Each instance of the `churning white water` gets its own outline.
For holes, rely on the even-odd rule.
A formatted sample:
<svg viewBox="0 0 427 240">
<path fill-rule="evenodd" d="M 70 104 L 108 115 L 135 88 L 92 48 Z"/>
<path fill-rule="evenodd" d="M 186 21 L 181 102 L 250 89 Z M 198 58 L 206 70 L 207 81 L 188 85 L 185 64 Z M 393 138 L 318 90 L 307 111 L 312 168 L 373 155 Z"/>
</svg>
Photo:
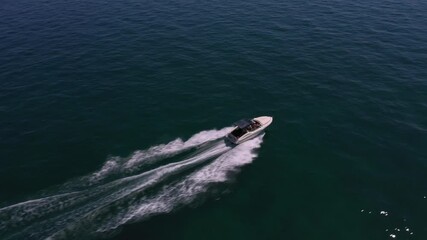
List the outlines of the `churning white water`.
<svg viewBox="0 0 427 240">
<path fill-rule="evenodd" d="M 234 172 L 242 166 L 251 162 L 258 155 L 253 151 L 261 146 L 263 135 L 234 147 L 226 144 L 222 138 L 231 128 L 226 128 L 219 130 L 212 130 L 199 132 L 185 141 L 178 139 L 168 143 L 136 151 L 127 158 L 114 157 L 107 160 L 99 170 L 86 176 L 72 180 L 62 185 L 58 189 L 46 194 L 42 197 L 8 206 L 0 209 L 0 239 L 23 239 L 34 238 L 69 239 L 81 237 L 95 237 L 101 234 L 108 234 L 126 223 L 144 220 L 153 215 L 167 213 L 192 202 L 200 195 L 209 191 L 209 186 L 213 183 L 227 182 L 230 171 Z M 171 158 L 188 151 L 187 155 L 177 160 Z M 144 170 L 144 167 L 156 164 L 154 168 Z"/>
</svg>

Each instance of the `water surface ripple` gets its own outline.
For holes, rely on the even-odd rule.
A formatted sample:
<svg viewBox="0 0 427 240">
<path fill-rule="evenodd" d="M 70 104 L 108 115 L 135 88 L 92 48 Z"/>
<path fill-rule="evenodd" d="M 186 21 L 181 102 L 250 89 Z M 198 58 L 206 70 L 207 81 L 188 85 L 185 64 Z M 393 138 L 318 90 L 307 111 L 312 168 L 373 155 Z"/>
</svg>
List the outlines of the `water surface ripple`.
<svg viewBox="0 0 427 240">
<path fill-rule="evenodd" d="M 87 231 L 109 232 L 104 236 L 119 239 L 424 239 L 427 235 L 427 145 L 427 1 L 370 0 L 225 1 L 167 0 L 117 1 L 95 0 L 3 0 L 0 9 L 0 208 L 1 216 L 0 237 L 31 237 L 32 228 L 36 240 L 38 227 L 55 222 L 47 235 L 60 237 L 77 236 L 81 226 L 64 224 L 66 215 L 90 226 Z M 232 174 L 214 188 L 204 188 L 189 201 L 182 198 L 176 209 L 170 200 L 178 200 L 181 189 L 204 180 L 196 173 L 227 153 L 219 152 L 201 164 L 172 175 L 146 195 L 138 189 L 148 183 L 142 178 L 127 186 L 134 191 L 121 201 L 104 197 L 110 193 L 122 194 L 119 187 L 93 193 L 77 204 L 72 196 L 58 195 L 87 190 L 125 177 L 137 175 L 185 159 L 190 151 L 197 151 L 198 142 L 188 142 L 195 134 L 211 128 L 221 129 L 239 118 L 271 114 L 276 119 L 263 138 L 262 147 L 247 148 L 241 159 L 246 164 L 238 175 Z M 27 219 L 14 218 L 6 209 L 50 195 L 67 198 L 72 206 L 54 205 L 40 215 L 26 215 Z M 163 209 L 149 218 L 133 216 L 129 211 L 149 213 L 149 209 Z M 183 147 L 177 155 L 169 156 L 177 146 Z M 18 234 L 28 222 L 35 225 Z M 105 206 L 93 215 L 96 204 Z M 116 225 L 123 229 L 110 235 Z M 219 168 L 210 172 L 218 174 L 223 171 Z M 165 161 L 155 162 L 160 155 Z"/>
</svg>

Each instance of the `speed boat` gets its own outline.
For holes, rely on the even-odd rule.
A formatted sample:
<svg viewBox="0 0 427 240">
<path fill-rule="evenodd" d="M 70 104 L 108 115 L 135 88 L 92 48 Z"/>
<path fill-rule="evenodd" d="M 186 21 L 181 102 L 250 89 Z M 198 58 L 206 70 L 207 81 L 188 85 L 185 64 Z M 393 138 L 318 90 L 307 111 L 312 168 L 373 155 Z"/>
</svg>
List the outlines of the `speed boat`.
<svg viewBox="0 0 427 240">
<path fill-rule="evenodd" d="M 231 142 L 235 144 L 239 144 L 250 139 L 255 137 L 261 133 L 267 127 L 272 123 L 273 119 L 272 117 L 268 116 L 262 116 L 257 118 L 249 119 L 244 119 L 240 120 L 233 124 L 236 127 L 230 133 L 226 135 L 226 138 Z"/>
</svg>

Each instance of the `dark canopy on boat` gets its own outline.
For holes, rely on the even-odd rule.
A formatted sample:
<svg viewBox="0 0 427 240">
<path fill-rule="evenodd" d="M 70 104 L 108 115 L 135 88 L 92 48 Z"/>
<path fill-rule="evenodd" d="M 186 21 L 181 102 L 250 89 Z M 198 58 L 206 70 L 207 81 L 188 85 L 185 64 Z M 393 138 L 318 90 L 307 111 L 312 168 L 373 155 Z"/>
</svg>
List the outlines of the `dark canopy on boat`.
<svg viewBox="0 0 427 240">
<path fill-rule="evenodd" d="M 252 120 L 248 119 L 242 119 L 234 123 L 234 125 L 239 127 L 240 128 L 244 128 L 250 125 L 251 123 L 252 125 Z"/>
</svg>

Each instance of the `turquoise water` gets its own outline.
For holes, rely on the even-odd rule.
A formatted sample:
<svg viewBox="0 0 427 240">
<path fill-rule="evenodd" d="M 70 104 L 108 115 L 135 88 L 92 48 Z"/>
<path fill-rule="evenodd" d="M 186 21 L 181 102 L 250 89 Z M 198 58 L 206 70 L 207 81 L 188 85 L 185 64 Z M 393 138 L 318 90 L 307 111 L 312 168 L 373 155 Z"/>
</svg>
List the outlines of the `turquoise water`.
<svg viewBox="0 0 427 240">
<path fill-rule="evenodd" d="M 320 1 L 224 1 L 220 0 L 208 1 L 101 1 L 3 0 L 0 9 L 0 239 L 80 239 L 84 238 L 133 239 L 427 239 L 427 27 L 427 4 L 422 1 Z M 230 130 L 229 125 L 240 118 L 273 115 L 274 121 L 265 134 L 234 148 L 225 144 L 221 138 Z"/>
</svg>

